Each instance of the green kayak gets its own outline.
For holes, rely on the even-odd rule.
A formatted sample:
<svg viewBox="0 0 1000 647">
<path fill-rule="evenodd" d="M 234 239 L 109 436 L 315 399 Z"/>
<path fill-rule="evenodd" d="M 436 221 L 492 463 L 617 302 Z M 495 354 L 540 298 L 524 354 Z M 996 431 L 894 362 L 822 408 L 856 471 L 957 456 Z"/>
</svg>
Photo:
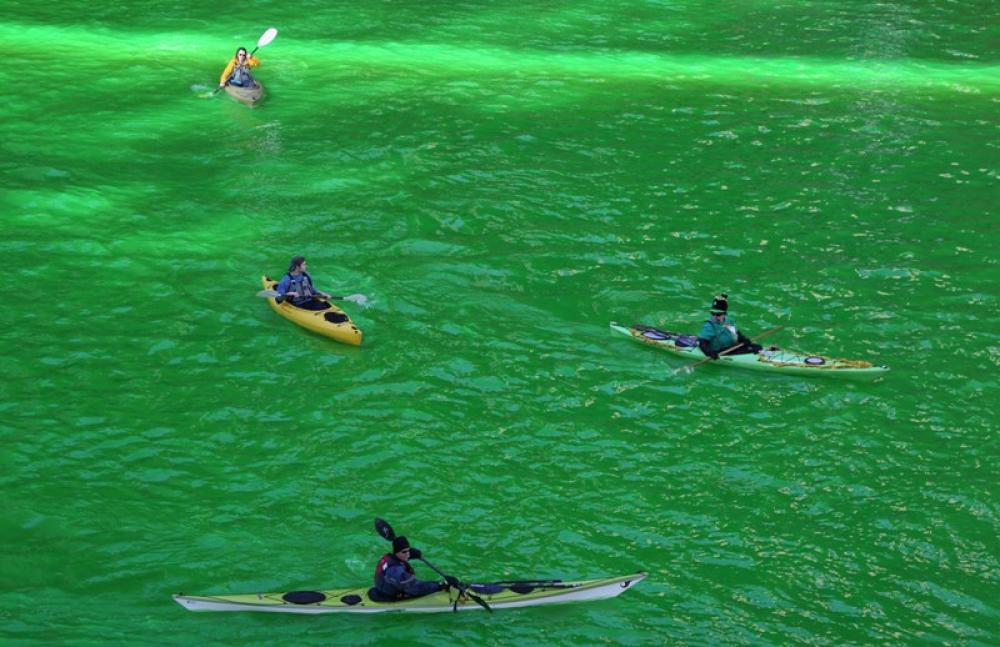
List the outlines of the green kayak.
<svg viewBox="0 0 1000 647">
<path fill-rule="evenodd" d="M 770 347 L 758 353 L 724 355 L 710 364 L 785 374 L 809 376 L 833 376 L 860 379 L 873 379 L 883 375 L 890 369 L 886 366 L 877 366 L 865 361 L 833 358 Z M 639 324 L 629 327 L 612 321 L 610 326 L 613 331 L 629 337 L 634 341 L 656 347 L 693 362 L 707 358 L 699 349 L 696 335 L 665 331 Z"/>
<path fill-rule="evenodd" d="M 192 611 L 249 611 L 302 614 L 405 612 L 431 613 L 483 609 L 467 597 L 451 589 L 416 598 L 392 602 L 375 602 L 369 596 L 367 588 L 346 588 L 333 590 L 212 596 L 192 596 L 180 594 L 172 596 L 180 605 Z M 646 577 L 645 572 L 625 576 L 569 582 L 558 580 L 535 580 L 509 581 L 468 585 L 469 589 L 483 599 L 493 609 L 515 608 L 610 598 L 615 597 Z"/>
</svg>

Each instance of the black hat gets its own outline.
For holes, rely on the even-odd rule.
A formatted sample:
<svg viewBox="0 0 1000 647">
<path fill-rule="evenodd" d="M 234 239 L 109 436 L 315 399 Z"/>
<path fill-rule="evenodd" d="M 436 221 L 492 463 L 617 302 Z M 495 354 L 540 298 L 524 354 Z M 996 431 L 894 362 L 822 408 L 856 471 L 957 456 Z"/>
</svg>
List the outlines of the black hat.
<svg viewBox="0 0 1000 647">
<path fill-rule="evenodd" d="M 722 293 L 713 299 L 712 305 L 710 311 L 713 314 L 725 314 L 728 310 L 728 294 Z"/>
<path fill-rule="evenodd" d="M 408 540 L 405 536 L 398 536 L 393 539 L 392 545 L 394 554 L 406 549 L 410 548 L 410 544 Z"/>
</svg>

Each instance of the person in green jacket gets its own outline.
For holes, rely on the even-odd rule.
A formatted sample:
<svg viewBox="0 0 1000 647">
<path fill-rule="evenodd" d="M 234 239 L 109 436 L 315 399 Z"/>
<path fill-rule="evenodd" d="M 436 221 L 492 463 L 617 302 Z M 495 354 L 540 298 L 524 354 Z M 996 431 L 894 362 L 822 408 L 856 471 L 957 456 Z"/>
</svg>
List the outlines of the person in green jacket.
<svg viewBox="0 0 1000 647">
<path fill-rule="evenodd" d="M 726 354 L 738 354 L 757 353 L 762 350 L 762 346 L 754 343 L 741 332 L 737 328 L 734 321 L 728 317 L 728 295 L 724 293 L 714 298 L 710 311 L 710 318 L 705 321 L 698 336 L 699 347 L 704 355 L 714 360 L 719 358 L 721 352 L 728 350 L 734 346 L 739 346 Z"/>
</svg>

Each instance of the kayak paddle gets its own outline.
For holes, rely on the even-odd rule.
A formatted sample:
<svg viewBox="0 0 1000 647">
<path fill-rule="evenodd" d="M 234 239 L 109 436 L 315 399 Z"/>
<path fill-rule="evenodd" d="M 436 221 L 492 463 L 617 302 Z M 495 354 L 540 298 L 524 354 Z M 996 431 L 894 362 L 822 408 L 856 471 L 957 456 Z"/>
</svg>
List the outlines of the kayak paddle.
<svg viewBox="0 0 1000 647">
<path fill-rule="evenodd" d="M 259 49 L 271 43 L 277 35 L 277 29 L 272 27 L 265 31 L 258 40 L 257 45 L 250 53 L 247 57 L 249 59 Z M 217 88 L 212 94 L 213 96 L 219 92 L 222 88 Z"/>
<path fill-rule="evenodd" d="M 251 51 L 248 57 L 252 56 L 258 49 L 271 43 L 277 35 L 277 29 L 272 27 L 266 30 L 259 39 L 256 46 L 253 51 Z"/>
<path fill-rule="evenodd" d="M 350 301 L 358 304 L 363 307 L 367 307 L 368 300 L 366 296 L 362 294 L 351 294 L 353 295 L 339 296 L 331 296 L 326 299 L 319 297 L 323 300 L 341 300 Z M 274 290 L 264 289 L 256 293 L 256 297 L 267 298 L 276 298 L 284 296 Z"/>
<path fill-rule="evenodd" d="M 690 373 L 696 367 L 713 360 L 712 358 L 705 358 L 687 366 L 679 368 L 674 371 L 675 375 L 681 372 Z M 763 338 L 771 334 L 782 330 L 784 326 L 778 326 L 765 332 L 750 340 L 753 342 Z M 744 345 L 743 343 L 739 343 L 719 353 L 719 357 L 731 353 Z"/>
<path fill-rule="evenodd" d="M 480 597 L 471 592 L 468 587 L 458 581 L 458 587 L 460 595 L 457 597 L 453 606 L 453 611 L 457 611 L 457 605 L 463 594 L 467 596 L 492 614 L 492 610 L 486 602 Z M 385 521 L 379 518 L 375 518 L 375 527 L 378 534 L 388 541 L 393 541 L 396 535 L 390 525 Z M 447 580 L 451 579 L 457 581 L 455 578 L 451 578 L 441 571 L 428 561 L 422 555 L 417 558 L 438 574 Z"/>
</svg>

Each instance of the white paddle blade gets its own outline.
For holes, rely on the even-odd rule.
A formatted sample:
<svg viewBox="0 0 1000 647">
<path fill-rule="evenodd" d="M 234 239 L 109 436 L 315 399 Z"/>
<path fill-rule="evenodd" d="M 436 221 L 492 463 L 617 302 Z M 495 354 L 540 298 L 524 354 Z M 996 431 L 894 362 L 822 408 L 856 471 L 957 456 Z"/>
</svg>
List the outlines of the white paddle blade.
<svg viewBox="0 0 1000 647">
<path fill-rule="evenodd" d="M 259 40 L 258 39 L 257 47 L 263 47 L 267 45 L 274 40 L 277 34 L 277 29 L 272 27 L 266 30 Z"/>
<path fill-rule="evenodd" d="M 344 297 L 344 300 L 353 302 L 363 307 L 367 307 L 368 303 L 368 299 L 365 295 L 361 294 L 353 294 Z"/>
<path fill-rule="evenodd" d="M 277 297 L 282 296 L 274 290 L 266 289 L 257 292 L 256 295 L 258 297 L 264 298 L 271 297 Z"/>
</svg>

